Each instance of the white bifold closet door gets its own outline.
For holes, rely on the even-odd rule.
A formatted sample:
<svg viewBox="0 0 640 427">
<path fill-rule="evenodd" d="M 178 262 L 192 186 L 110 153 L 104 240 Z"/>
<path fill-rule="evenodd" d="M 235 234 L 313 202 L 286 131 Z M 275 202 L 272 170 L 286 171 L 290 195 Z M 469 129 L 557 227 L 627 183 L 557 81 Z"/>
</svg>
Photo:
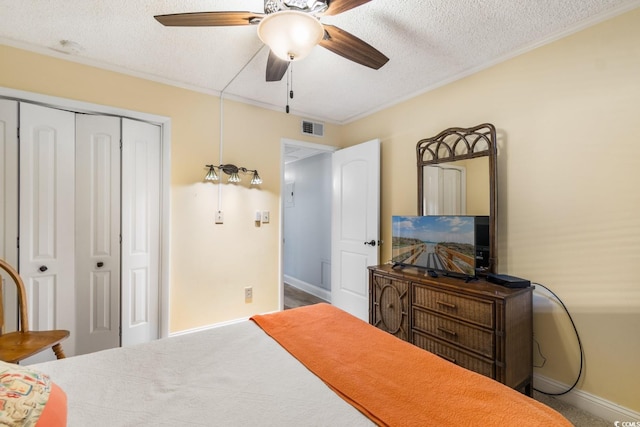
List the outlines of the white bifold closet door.
<svg viewBox="0 0 640 427">
<path fill-rule="evenodd" d="M 74 192 L 75 182 L 74 166 L 75 148 L 75 113 L 30 104 L 20 103 L 20 141 L 19 162 L 20 166 L 19 205 L 19 271 L 25 283 L 29 310 L 29 327 L 34 330 L 67 329 L 73 332 L 62 346 L 69 355 L 75 354 L 76 335 L 75 330 L 75 238 Z M 51 359 L 51 355 L 42 353 L 29 359 L 29 362 Z"/>
<path fill-rule="evenodd" d="M 153 340 L 159 337 L 161 129 L 156 125 L 118 117 L 80 114 L 31 104 L 0 100 L 0 129 L 20 129 L 19 147 L 10 131 L 0 134 L 0 147 L 4 155 L 0 167 L 0 198 L 3 202 L 3 217 L 0 223 L 1 255 L 17 266 L 26 284 L 31 329 L 69 329 L 72 335 L 62 344 L 67 356 Z M 32 363 L 51 359 L 54 353 L 45 352 L 26 361 Z M 4 302 L 10 310 L 15 304 L 15 296 Z M 15 254 L 10 250 L 18 239 L 20 244 Z"/>
<path fill-rule="evenodd" d="M 146 123 L 127 119 L 122 119 L 123 142 L 122 157 L 122 253 L 121 279 L 122 299 L 121 307 L 122 313 L 122 346 L 126 346 L 157 339 L 159 335 L 160 225 L 161 141 L 160 127 Z"/>
<path fill-rule="evenodd" d="M 77 322 L 76 335 L 77 355 L 119 346 L 120 342 L 120 183 L 120 160 L 121 118 L 115 117 L 77 114 L 76 119 L 76 179 L 75 183 L 76 199 L 75 209 L 76 213 L 76 274 Z"/>
<path fill-rule="evenodd" d="M 76 174 L 76 269 L 78 354 L 149 341 L 158 338 L 159 301 L 160 165 L 160 127 L 146 123 L 114 117 L 77 115 Z"/>
<path fill-rule="evenodd" d="M 18 263 L 18 168 L 18 103 L 12 100 L 0 99 L 0 257 L 17 269 Z M 8 275 L 3 276 L 4 272 L 0 272 L 0 285 L 2 285 L 5 332 L 16 331 L 18 327 L 17 292 Z"/>
</svg>

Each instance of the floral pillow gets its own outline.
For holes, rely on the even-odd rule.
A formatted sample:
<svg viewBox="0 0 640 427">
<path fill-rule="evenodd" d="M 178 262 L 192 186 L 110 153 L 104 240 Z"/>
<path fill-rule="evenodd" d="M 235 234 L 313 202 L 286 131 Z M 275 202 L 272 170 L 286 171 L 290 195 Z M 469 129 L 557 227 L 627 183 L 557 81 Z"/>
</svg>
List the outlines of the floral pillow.
<svg viewBox="0 0 640 427">
<path fill-rule="evenodd" d="M 66 426 L 67 405 L 65 392 L 51 381 L 47 375 L 27 366 L 21 366 L 0 361 L 0 426 L 49 427 Z"/>
</svg>

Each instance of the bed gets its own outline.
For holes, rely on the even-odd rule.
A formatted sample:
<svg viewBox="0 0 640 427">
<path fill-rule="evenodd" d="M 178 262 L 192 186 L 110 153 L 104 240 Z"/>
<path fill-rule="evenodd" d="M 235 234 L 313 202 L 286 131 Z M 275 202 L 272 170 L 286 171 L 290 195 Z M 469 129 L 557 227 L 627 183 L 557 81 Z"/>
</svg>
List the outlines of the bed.
<svg viewBox="0 0 640 427">
<path fill-rule="evenodd" d="M 319 304 L 255 317 L 250 320 L 195 333 L 177 336 L 140 345 L 104 351 L 31 366 L 49 376 L 67 394 L 68 426 L 357 426 L 380 425 L 424 426 L 497 425 L 567 426 L 572 425 L 558 413 L 536 401 L 493 380 L 464 369 L 396 338 L 330 305 Z"/>
</svg>

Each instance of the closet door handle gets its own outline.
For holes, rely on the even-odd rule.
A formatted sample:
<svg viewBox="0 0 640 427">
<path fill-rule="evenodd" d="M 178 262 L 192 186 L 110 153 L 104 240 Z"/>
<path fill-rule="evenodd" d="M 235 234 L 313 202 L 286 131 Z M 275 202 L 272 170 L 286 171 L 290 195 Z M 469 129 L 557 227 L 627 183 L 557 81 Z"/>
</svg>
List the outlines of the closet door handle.
<svg viewBox="0 0 640 427">
<path fill-rule="evenodd" d="M 40 266 L 39 269 L 40 272 L 44 272 L 48 270 L 48 267 L 44 265 L 42 266 Z"/>
<path fill-rule="evenodd" d="M 100 268 L 104 266 L 104 263 L 103 262 L 99 262 L 96 264 L 98 268 Z"/>
<path fill-rule="evenodd" d="M 365 245 L 368 245 L 374 247 L 376 246 L 376 241 L 372 239 L 372 240 L 368 242 L 364 242 Z"/>
</svg>

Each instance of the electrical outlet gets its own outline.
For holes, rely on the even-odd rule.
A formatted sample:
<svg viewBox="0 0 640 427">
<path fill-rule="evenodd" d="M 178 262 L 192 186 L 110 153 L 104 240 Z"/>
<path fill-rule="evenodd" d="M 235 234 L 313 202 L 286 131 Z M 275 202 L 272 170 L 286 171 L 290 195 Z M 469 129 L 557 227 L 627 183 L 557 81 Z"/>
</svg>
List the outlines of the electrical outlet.
<svg viewBox="0 0 640 427">
<path fill-rule="evenodd" d="M 262 211 L 262 223 L 269 223 L 270 217 L 270 212 L 268 211 Z"/>
<path fill-rule="evenodd" d="M 245 302 L 250 302 L 252 301 L 253 291 L 252 287 L 246 287 L 244 288 Z"/>
<path fill-rule="evenodd" d="M 224 219 L 223 212 L 221 211 L 217 211 L 215 217 L 215 223 L 218 224 L 223 224 Z"/>
</svg>

